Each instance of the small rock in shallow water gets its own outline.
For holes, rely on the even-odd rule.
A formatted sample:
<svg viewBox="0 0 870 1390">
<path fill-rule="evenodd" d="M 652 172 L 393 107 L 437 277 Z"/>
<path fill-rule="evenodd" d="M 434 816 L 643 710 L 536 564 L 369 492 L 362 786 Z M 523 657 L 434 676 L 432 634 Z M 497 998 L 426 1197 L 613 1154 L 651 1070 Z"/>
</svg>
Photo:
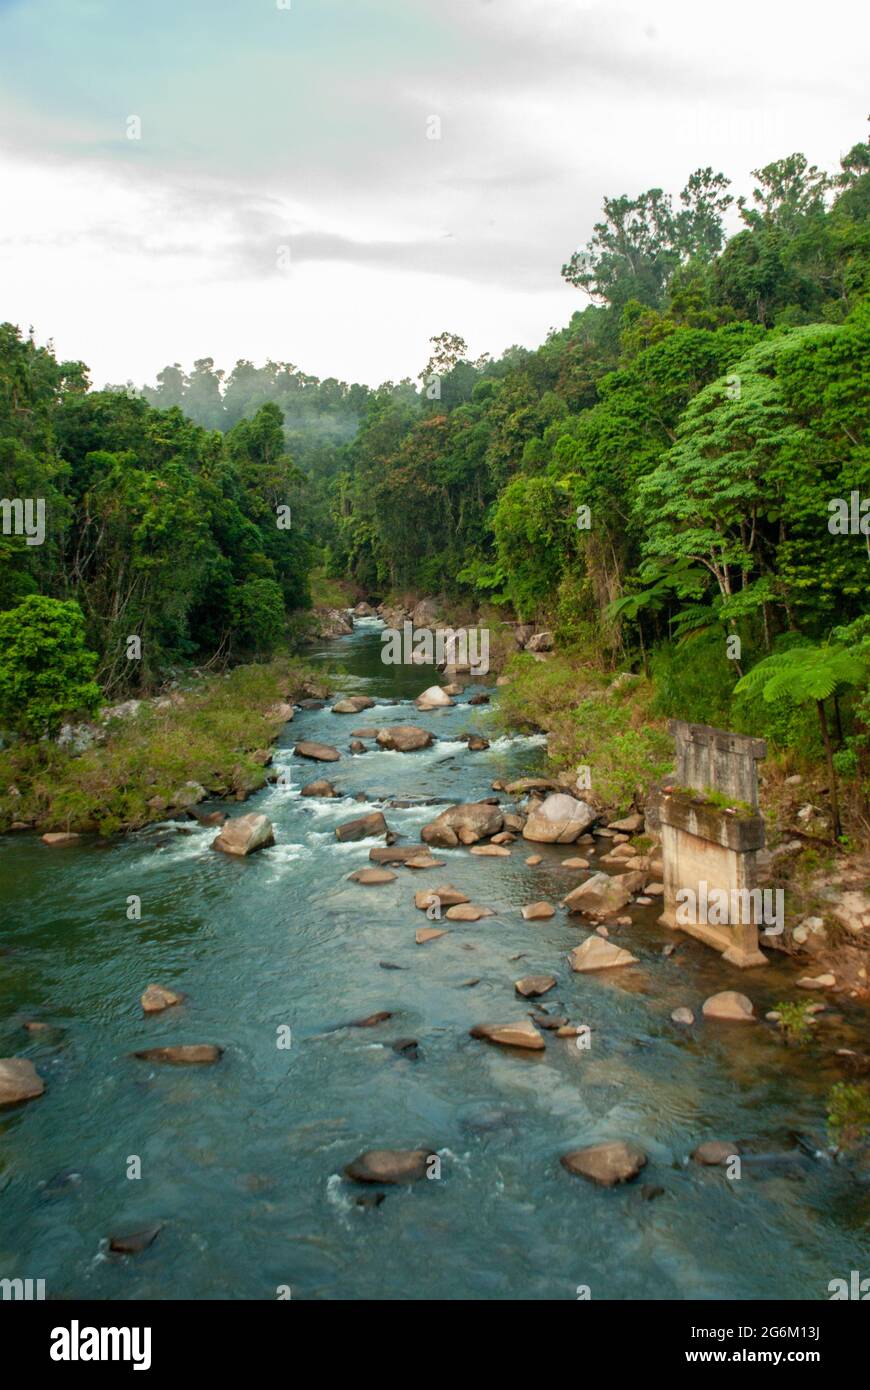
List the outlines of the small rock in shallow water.
<svg viewBox="0 0 870 1390">
<path fill-rule="evenodd" d="M 524 862 L 529 866 L 538 866 L 542 861 L 542 856 L 538 855 L 530 855 Z"/>
<path fill-rule="evenodd" d="M 624 1141 L 611 1141 L 569 1152 L 561 1157 L 561 1165 L 573 1174 L 582 1176 L 602 1186 L 609 1187 L 632 1180 L 647 1163 L 647 1158 L 644 1152 L 635 1145 Z"/>
<path fill-rule="evenodd" d="M 691 1156 L 694 1161 L 705 1166 L 723 1166 L 733 1157 L 737 1156 L 739 1152 L 738 1147 L 733 1141 L 722 1141 L 712 1140 L 703 1142 L 693 1151 Z"/>
<path fill-rule="evenodd" d="M 209 1044 L 198 1045 L 181 1045 L 160 1047 L 136 1051 L 133 1055 L 138 1059 L 174 1065 L 208 1064 L 217 1062 L 223 1054 L 224 1048 Z"/>
<path fill-rule="evenodd" d="M 417 1181 L 425 1178 L 430 1159 L 436 1156 L 431 1148 L 408 1150 L 373 1150 L 364 1152 L 345 1167 L 345 1174 L 354 1181 L 364 1183 L 399 1184 Z"/>
<path fill-rule="evenodd" d="M 500 845 L 487 844 L 485 845 L 472 845 L 469 852 L 474 855 L 485 857 L 510 857 L 510 850 Z"/>
<path fill-rule="evenodd" d="M 128 1254 L 134 1254 L 142 1252 L 152 1244 L 162 1229 L 162 1222 L 150 1228 L 126 1235 L 109 1237 L 109 1248 L 113 1253 Z"/>
<path fill-rule="evenodd" d="M 50 846 L 58 847 L 74 843 L 80 839 L 80 834 L 73 832 L 47 832 L 41 836 L 42 842 Z"/>
<path fill-rule="evenodd" d="M 644 1201 L 652 1201 L 665 1193 L 664 1187 L 654 1184 L 643 1184 L 640 1189 L 640 1195 Z"/>
<path fill-rule="evenodd" d="M 388 829 L 382 812 L 373 812 L 365 816 L 356 818 L 335 827 L 335 837 L 340 842 L 350 842 L 372 837 L 376 837 L 386 834 Z"/>
<path fill-rule="evenodd" d="M 441 909 L 467 903 L 470 901 L 466 894 L 449 884 L 445 884 L 433 888 L 418 891 L 415 895 L 415 906 L 419 909 L 424 911 L 434 904 L 436 898 Z"/>
<path fill-rule="evenodd" d="M 511 1046 L 533 1050 L 542 1050 L 546 1047 L 544 1039 L 529 1019 L 505 1024 L 487 1024 L 475 1025 L 470 1031 L 470 1035 L 474 1038 L 506 1046 Z"/>
<path fill-rule="evenodd" d="M 141 1007 L 146 1014 L 159 1012 L 169 1007 L 179 1004 L 184 997 L 158 984 L 149 984 L 141 996 Z"/>
<path fill-rule="evenodd" d="M 724 1021 L 755 1022 L 753 1003 L 744 994 L 731 990 L 721 992 L 709 997 L 704 1002 L 702 1011 L 705 1018 Z"/>
<path fill-rule="evenodd" d="M 308 784 L 301 789 L 301 795 L 306 797 L 311 796 L 327 798 L 332 798 L 338 795 L 332 783 L 325 779 L 318 779 Z"/>
<path fill-rule="evenodd" d="M 637 962 L 637 958 L 627 951 L 595 935 L 590 935 L 582 944 L 570 953 L 569 958 L 573 971 L 581 973 L 627 966 Z"/>
<path fill-rule="evenodd" d="M 40 1097 L 46 1088 L 30 1059 L 14 1057 L 12 1058 L 0 1058 L 0 1107 L 15 1104 Z"/>
<path fill-rule="evenodd" d="M 386 961 L 380 961 L 379 964 L 380 968 L 387 970 L 403 970 L 407 968 L 394 963 Z"/>
<path fill-rule="evenodd" d="M 515 992 L 524 998 L 535 998 L 547 993 L 557 984 L 556 977 L 542 975 L 525 977 L 515 983 Z"/>
<path fill-rule="evenodd" d="M 390 1044 L 391 1048 L 404 1057 L 410 1060 L 418 1060 L 419 1056 L 419 1045 L 417 1040 L 413 1038 L 400 1038 Z"/>
<path fill-rule="evenodd" d="M 555 908 L 547 902 L 543 901 L 539 901 L 525 906 L 521 909 L 522 915 L 525 920 L 543 920 L 551 918 L 555 915 Z"/>
<path fill-rule="evenodd" d="M 367 1028 L 375 1026 L 391 1018 L 394 1015 L 388 1011 L 379 1011 L 372 1014 L 353 1021 L 345 1026 L 360 1028 Z"/>
<path fill-rule="evenodd" d="M 310 741 L 300 741 L 295 745 L 294 752 L 297 756 L 318 761 L 335 761 L 340 759 L 340 753 L 336 747 Z"/>
<path fill-rule="evenodd" d="M 670 1016 L 672 1022 L 681 1025 L 690 1026 L 694 1024 L 695 1020 L 695 1016 L 691 1009 L 682 1006 L 673 1010 Z"/>
<path fill-rule="evenodd" d="M 449 920 L 464 921 L 475 921 L 495 915 L 492 909 L 468 902 L 447 908 L 446 915 Z"/>
</svg>

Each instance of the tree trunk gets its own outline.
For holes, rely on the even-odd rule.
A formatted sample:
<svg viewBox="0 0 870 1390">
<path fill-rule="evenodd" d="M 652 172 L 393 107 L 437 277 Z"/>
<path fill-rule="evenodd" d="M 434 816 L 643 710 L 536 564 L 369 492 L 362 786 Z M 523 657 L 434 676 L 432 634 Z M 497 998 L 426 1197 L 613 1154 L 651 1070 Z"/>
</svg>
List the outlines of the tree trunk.
<svg viewBox="0 0 870 1390">
<path fill-rule="evenodd" d="M 823 744 L 825 751 L 829 781 L 829 791 L 831 803 L 833 821 L 834 839 L 839 839 L 841 831 L 836 776 L 834 767 L 831 743 L 823 700 L 818 700 L 817 708 Z"/>
</svg>

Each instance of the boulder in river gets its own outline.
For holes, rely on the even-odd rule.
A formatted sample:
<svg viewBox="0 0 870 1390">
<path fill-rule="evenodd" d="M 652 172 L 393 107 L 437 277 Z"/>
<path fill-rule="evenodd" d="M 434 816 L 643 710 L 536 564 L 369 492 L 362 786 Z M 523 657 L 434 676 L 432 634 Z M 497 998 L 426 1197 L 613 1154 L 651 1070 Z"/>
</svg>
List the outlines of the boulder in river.
<svg viewBox="0 0 870 1390">
<path fill-rule="evenodd" d="M 382 812 L 373 812 L 368 815 L 350 820 L 335 828 L 336 839 L 340 842 L 349 842 L 386 834 L 388 828 Z"/>
<path fill-rule="evenodd" d="M 523 978 L 515 982 L 515 990 L 517 994 L 525 998 L 537 998 L 549 992 L 557 983 L 556 977 L 544 975 L 536 975 Z"/>
<path fill-rule="evenodd" d="M 461 844 L 471 845 L 500 831 L 503 827 L 503 815 L 499 807 L 488 802 L 478 802 L 457 805 L 450 807 L 421 829 L 421 837 L 426 843 L 445 848 L 454 848 Z"/>
<path fill-rule="evenodd" d="M 39 1097 L 43 1094 L 45 1087 L 32 1062 L 27 1058 L 0 1058 L 0 1107 L 13 1105 Z"/>
<path fill-rule="evenodd" d="M 338 749 L 332 746 L 305 740 L 295 743 L 294 753 L 298 756 L 317 761 L 334 761 L 339 760 L 340 756 Z"/>
<path fill-rule="evenodd" d="M 235 856 L 246 856 L 258 850 L 274 844 L 274 834 L 271 821 L 264 814 L 252 813 L 242 816 L 229 818 L 224 823 L 219 834 L 212 843 L 211 848 Z"/>
<path fill-rule="evenodd" d="M 689 1007 L 681 1006 L 674 1009 L 671 1013 L 670 1018 L 673 1023 L 683 1026 L 692 1026 L 695 1022 L 695 1017 L 693 1012 Z"/>
<path fill-rule="evenodd" d="M 522 832 L 525 839 L 537 842 L 566 844 L 574 842 L 594 822 L 597 812 L 587 803 L 562 792 L 558 792 L 548 796 L 541 805 L 530 813 Z"/>
<path fill-rule="evenodd" d="M 572 970 L 578 973 L 585 973 L 626 966 L 637 962 L 637 958 L 629 952 L 594 934 L 588 937 L 581 945 L 573 949 L 569 956 Z"/>
<path fill-rule="evenodd" d="M 490 703 L 490 696 L 483 692 L 479 692 L 470 697 L 467 703 L 472 706 L 478 706 Z"/>
<path fill-rule="evenodd" d="M 472 845 L 469 852 L 475 856 L 488 857 L 510 857 L 510 850 L 503 845 L 499 845 L 491 843 L 483 845 Z"/>
<path fill-rule="evenodd" d="M 396 874 L 386 868 L 362 868 L 349 875 L 350 880 L 366 885 L 378 885 L 393 881 L 397 878 Z"/>
<path fill-rule="evenodd" d="M 449 920 L 464 921 L 476 921 L 482 918 L 495 915 L 492 909 L 486 907 L 482 907 L 470 902 L 466 902 L 448 908 L 445 915 Z"/>
<path fill-rule="evenodd" d="M 546 1041 L 529 1018 L 517 1021 L 503 1024 L 485 1024 L 475 1025 L 470 1031 L 470 1035 L 474 1038 L 497 1044 L 533 1050 L 544 1050 Z"/>
<path fill-rule="evenodd" d="M 638 813 L 633 813 L 622 819 L 609 823 L 607 828 L 613 831 L 634 834 L 641 830 L 644 823 L 644 819 L 642 815 Z"/>
<path fill-rule="evenodd" d="M 575 1150 L 562 1156 L 561 1163 L 570 1173 L 581 1176 L 604 1187 L 611 1187 L 629 1181 L 635 1177 L 647 1163 L 647 1155 L 637 1146 L 622 1140 L 607 1142 Z"/>
<path fill-rule="evenodd" d="M 356 739 L 375 739 L 379 730 L 375 727 L 366 726 L 362 728 L 351 730 L 351 736 Z"/>
<path fill-rule="evenodd" d="M 691 1156 L 694 1161 L 705 1166 L 723 1166 L 732 1158 L 739 1154 L 739 1147 L 732 1141 L 710 1140 L 702 1143 L 694 1150 Z"/>
<path fill-rule="evenodd" d="M 332 783 L 325 779 L 318 779 L 303 787 L 300 794 L 303 796 L 310 796 L 326 798 L 332 798 L 338 795 Z"/>
<path fill-rule="evenodd" d="M 59 847 L 71 844 L 79 840 L 81 836 L 75 832 L 48 832 L 41 835 L 42 842 L 48 846 Z"/>
<path fill-rule="evenodd" d="M 363 754 L 367 751 L 366 746 L 361 740 L 353 739 L 349 746 L 349 750 L 352 755 L 358 755 Z"/>
<path fill-rule="evenodd" d="M 436 900 L 441 908 L 446 908 L 470 902 L 468 895 L 449 884 L 445 884 L 429 889 L 421 890 L 415 893 L 415 906 L 421 910 L 427 910 Z"/>
<path fill-rule="evenodd" d="M 525 920 L 543 920 L 551 918 L 555 915 L 555 910 L 549 902 L 540 901 L 522 907 L 522 915 Z"/>
<path fill-rule="evenodd" d="M 484 751 L 490 747 L 489 741 L 485 738 L 479 735 L 469 735 L 466 741 L 468 751 Z"/>
<path fill-rule="evenodd" d="M 365 709 L 374 707 L 375 701 L 369 697 L 362 695 L 355 695 L 342 698 L 332 707 L 332 712 L 342 714 L 351 714 L 358 713 Z"/>
<path fill-rule="evenodd" d="M 415 870 L 421 870 L 436 867 L 443 867 L 447 861 L 438 860 L 427 853 L 408 858 L 404 860 L 405 867 Z"/>
<path fill-rule="evenodd" d="M 275 704 L 266 711 L 266 717 L 271 720 L 275 720 L 284 723 L 291 722 L 294 717 L 294 708 L 292 704 L 283 701 Z M 303 708 L 308 702 L 303 702 Z"/>
<path fill-rule="evenodd" d="M 451 706 L 455 703 L 451 697 L 442 687 L 435 685 L 424 690 L 415 700 L 416 707 L 422 711 Z"/>
<path fill-rule="evenodd" d="M 704 1002 L 702 1011 L 704 1018 L 723 1021 L 755 1022 L 754 1006 L 748 997 L 736 991 L 727 990 L 708 997 Z"/>
<path fill-rule="evenodd" d="M 364 1152 L 345 1167 L 345 1174 L 355 1182 L 396 1185 L 418 1181 L 426 1177 L 430 1162 L 436 1155 L 432 1148 L 423 1148 L 408 1150 L 373 1150 Z"/>
<path fill-rule="evenodd" d="M 133 1055 L 138 1059 L 172 1065 L 195 1065 L 210 1064 L 219 1061 L 224 1051 L 222 1047 L 210 1044 L 188 1044 L 158 1047 L 135 1051 Z"/>
<path fill-rule="evenodd" d="M 631 889 L 622 881 L 626 876 L 609 876 L 604 873 L 596 873 L 568 894 L 563 901 L 563 905 L 572 913 L 580 913 L 594 919 L 609 917 L 619 912 L 631 899 Z"/>
<path fill-rule="evenodd" d="M 174 992 L 158 984 L 149 984 L 141 996 L 141 1007 L 146 1014 L 157 1013 L 182 1002 L 184 996 Z"/>
<path fill-rule="evenodd" d="M 396 725 L 385 727 L 380 729 L 377 735 L 377 742 L 382 749 L 404 752 L 420 750 L 430 746 L 433 741 L 433 736 L 429 731 L 415 725 Z"/>
</svg>

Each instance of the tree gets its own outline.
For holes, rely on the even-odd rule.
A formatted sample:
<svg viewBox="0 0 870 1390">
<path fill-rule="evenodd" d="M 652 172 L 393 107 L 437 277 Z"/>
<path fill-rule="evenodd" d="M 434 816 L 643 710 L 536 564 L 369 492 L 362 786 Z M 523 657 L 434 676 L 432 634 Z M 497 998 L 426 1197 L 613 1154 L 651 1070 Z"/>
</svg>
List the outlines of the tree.
<svg viewBox="0 0 870 1390">
<path fill-rule="evenodd" d="M 79 712 L 91 714 L 100 702 L 100 689 L 93 679 L 98 657 L 85 646 L 85 622 L 79 605 L 72 600 L 61 601 L 40 595 L 29 595 L 21 604 L 0 614 L 0 718 L 18 733 L 33 736 L 55 736 L 65 716 Z"/>
<path fill-rule="evenodd" d="M 834 838 L 840 838 L 841 827 L 836 774 L 824 701 L 847 688 L 866 684 L 869 667 L 861 655 L 837 644 L 822 643 L 817 645 L 805 644 L 772 654 L 761 661 L 739 681 L 735 689 L 735 696 L 760 694 L 767 703 L 786 697 L 797 703 L 815 702 L 828 771 Z"/>
</svg>

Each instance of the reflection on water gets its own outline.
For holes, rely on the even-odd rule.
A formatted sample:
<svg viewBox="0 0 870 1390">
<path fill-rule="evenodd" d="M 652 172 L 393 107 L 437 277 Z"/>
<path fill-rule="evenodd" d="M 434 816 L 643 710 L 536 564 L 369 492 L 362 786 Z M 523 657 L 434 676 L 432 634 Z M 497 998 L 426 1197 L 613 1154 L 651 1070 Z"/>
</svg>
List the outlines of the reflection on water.
<svg viewBox="0 0 870 1390">
<path fill-rule="evenodd" d="M 557 902 L 578 878 L 560 866 L 573 847 L 535 847 L 543 863 L 530 869 L 521 840 L 506 860 L 438 850 L 444 869 L 398 872 L 395 882 L 372 888 L 348 882 L 346 875 L 368 863 L 369 842 L 337 844 L 333 828 L 363 810 L 356 794 L 382 806 L 390 826 L 410 841 L 435 810 L 383 805 L 396 799 L 467 800 L 490 794 L 493 779 L 539 769 L 542 740 L 495 737 L 487 752 L 468 753 L 461 735 L 490 731 L 490 711 L 465 704 L 421 715 L 408 701 L 437 678 L 431 668 L 383 666 L 376 622 L 314 651 L 314 660 L 346 666 L 348 688 L 397 703 L 355 716 L 336 716 L 328 709 L 298 712 L 275 754 L 287 785 L 270 787 L 248 803 L 273 819 L 277 844 L 244 862 L 211 852 L 214 831 L 171 825 L 113 842 L 50 852 L 31 836 L 0 841 L 0 1054 L 32 1057 L 47 1083 L 44 1098 L 0 1117 L 0 1277 L 45 1278 L 51 1298 L 274 1298 L 277 1285 L 290 1284 L 294 1298 L 574 1298 L 577 1284 L 590 1284 L 593 1298 L 825 1298 L 829 1280 L 868 1265 L 868 1193 L 845 1170 L 795 1149 L 793 1135 L 823 1136 L 826 1089 L 838 1078 L 822 1046 L 786 1051 L 767 1027 L 675 1029 L 669 1012 L 724 987 L 747 990 L 761 1013 L 792 988 L 779 967 L 744 975 L 692 940 L 666 959 L 655 907 L 633 910 L 634 926 L 613 933 L 641 959 L 637 968 L 607 979 L 570 974 L 564 955 L 585 933 L 563 915 L 526 924 L 518 907 L 543 897 Z M 522 1054 L 487 1046 L 467 1036 L 474 1023 L 523 1017 L 513 980 L 540 971 L 559 976 L 546 1008 L 592 1026 L 591 1052 L 549 1035 L 544 1054 Z M 391 1190 L 379 1206 L 361 1206 L 341 1170 L 362 1149 L 432 1145 L 442 1154 L 442 1180 Z M 560 1170 L 558 1156 L 568 1148 L 622 1135 L 639 1141 L 651 1159 L 640 1181 L 604 1192 Z M 416 947 L 414 890 L 450 880 L 497 914 L 476 923 L 450 922 L 447 937 Z M 347 754 L 351 728 L 396 721 L 423 724 L 439 741 L 423 752 Z M 176 1070 L 130 1059 L 133 1049 L 175 1042 L 217 1042 L 227 1049 L 216 1067 Z M 706 1137 L 743 1141 L 762 1156 L 736 1183 L 685 1158 Z M 105 1237 L 166 1223 L 151 1249 L 127 1260 L 106 1254 Z M 183 1006 L 143 1019 L 138 997 L 152 980 L 187 994 Z M 292 755 L 297 737 L 337 743 L 343 759 L 322 768 Z M 300 786 L 322 774 L 335 781 L 342 798 L 320 802 L 299 796 Z M 340 1027 L 378 1009 L 394 1016 L 374 1029 Z M 417 1061 L 389 1046 L 409 1035 L 419 1041 Z M 126 899 L 134 892 L 142 898 L 142 921 L 126 920 Z M 26 1034 L 21 1023 L 37 1017 L 53 1025 L 50 1032 Z M 126 1178 L 131 1155 L 141 1158 L 141 1180 Z M 654 1201 L 643 1200 L 642 1181 L 665 1189 Z M 289 1051 L 276 1045 L 283 1026 L 293 1030 Z"/>
</svg>

